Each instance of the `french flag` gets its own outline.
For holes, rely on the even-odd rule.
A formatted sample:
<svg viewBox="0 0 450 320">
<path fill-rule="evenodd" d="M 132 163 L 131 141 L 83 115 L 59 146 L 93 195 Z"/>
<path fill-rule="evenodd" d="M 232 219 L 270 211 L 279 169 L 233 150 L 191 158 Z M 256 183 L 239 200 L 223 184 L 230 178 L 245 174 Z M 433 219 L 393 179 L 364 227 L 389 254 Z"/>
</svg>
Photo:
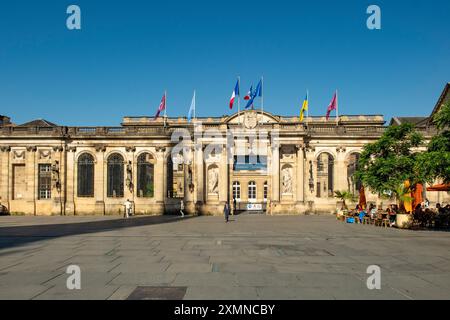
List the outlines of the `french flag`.
<svg viewBox="0 0 450 320">
<path fill-rule="evenodd" d="M 239 91 L 239 79 L 236 84 L 235 89 L 233 91 L 232 96 L 231 96 L 229 105 L 230 109 L 232 109 L 234 104 L 234 101 L 237 95 L 239 97 L 240 92 Z"/>
<path fill-rule="evenodd" d="M 249 91 L 245 97 L 244 96 L 244 100 L 250 100 L 253 93 L 253 86 L 251 86 Z"/>
</svg>

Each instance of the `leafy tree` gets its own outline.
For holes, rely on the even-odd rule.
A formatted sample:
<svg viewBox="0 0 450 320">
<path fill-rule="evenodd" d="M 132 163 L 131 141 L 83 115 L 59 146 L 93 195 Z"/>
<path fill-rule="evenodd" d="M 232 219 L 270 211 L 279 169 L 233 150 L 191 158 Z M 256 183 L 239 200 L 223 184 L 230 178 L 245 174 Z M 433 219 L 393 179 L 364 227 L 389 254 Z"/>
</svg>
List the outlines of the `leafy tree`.
<svg viewBox="0 0 450 320">
<path fill-rule="evenodd" d="M 341 199 L 343 203 L 343 207 L 346 209 L 348 209 L 347 204 L 346 206 L 346 201 L 356 201 L 357 197 L 352 193 L 348 191 L 335 191 L 335 198 Z"/>
<path fill-rule="evenodd" d="M 420 154 L 416 166 L 416 171 L 421 171 L 425 177 L 425 180 L 430 183 L 434 183 L 436 179 L 443 180 L 444 183 L 450 183 L 450 106 L 450 101 L 441 107 L 440 111 L 436 114 L 432 120 L 440 132 L 432 138 L 428 146 L 427 152 Z"/>
<path fill-rule="evenodd" d="M 418 155 L 413 153 L 413 149 L 418 147 L 422 144 L 423 138 L 415 129 L 413 125 L 407 123 L 399 126 L 394 126 L 388 127 L 380 139 L 375 142 L 365 146 L 359 160 L 359 167 L 355 174 L 357 178 L 361 179 L 362 183 L 373 191 L 380 194 L 393 193 L 399 201 L 404 195 L 403 190 L 400 192 L 399 186 L 403 185 L 405 181 L 409 180 L 412 187 L 419 182 L 423 181 L 423 177 L 420 171 L 417 170 L 416 163 Z"/>
</svg>

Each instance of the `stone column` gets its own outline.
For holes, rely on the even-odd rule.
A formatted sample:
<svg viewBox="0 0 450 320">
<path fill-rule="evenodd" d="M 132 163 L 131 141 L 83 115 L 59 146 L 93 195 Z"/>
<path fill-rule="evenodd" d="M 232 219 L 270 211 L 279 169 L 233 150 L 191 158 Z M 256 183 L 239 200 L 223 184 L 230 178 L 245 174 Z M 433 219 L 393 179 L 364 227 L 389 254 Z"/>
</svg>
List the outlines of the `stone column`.
<svg viewBox="0 0 450 320">
<path fill-rule="evenodd" d="M 296 186 L 296 201 L 299 202 L 304 203 L 304 179 L 305 175 L 304 164 L 304 154 L 303 145 L 297 145 L 297 166 L 296 173 L 297 171 Z"/>
<path fill-rule="evenodd" d="M 276 203 L 280 201 L 280 168 L 279 170 L 280 163 L 280 159 L 279 152 L 280 146 L 278 141 L 275 141 L 273 145 L 272 146 L 271 173 L 272 177 L 272 201 Z"/>
<path fill-rule="evenodd" d="M 228 201 L 228 173 L 227 154 L 227 150 L 226 145 L 222 145 L 222 151 L 220 159 L 219 170 L 219 201 L 221 204 Z"/>
<path fill-rule="evenodd" d="M 36 156 L 37 146 L 30 146 L 26 148 L 27 152 L 26 157 L 26 165 L 27 187 L 27 193 L 26 199 L 28 206 L 32 208 L 32 214 L 35 215 L 37 214 L 36 209 L 36 201 L 38 198 L 38 187 L 37 182 L 38 176 L 37 178 L 38 173 L 37 171 Z"/>
<path fill-rule="evenodd" d="M 184 170 L 184 196 L 185 208 L 191 212 L 188 213 L 194 213 L 193 203 L 194 201 L 194 194 L 195 190 L 191 189 L 190 184 L 194 184 L 194 166 L 193 155 L 194 153 L 192 147 L 188 146 L 190 147 L 186 147 L 185 161 Z"/>
<path fill-rule="evenodd" d="M 337 158 L 335 164 L 334 173 L 334 191 L 341 191 L 346 190 L 348 189 L 347 178 L 347 168 L 345 160 L 346 150 L 346 148 L 342 147 L 338 147 L 337 149 L 336 147 L 337 154 Z"/>
<path fill-rule="evenodd" d="M 68 147 L 66 153 L 66 174 L 65 183 L 66 193 L 65 198 L 66 196 L 65 215 L 76 215 L 75 201 L 75 197 L 76 193 L 75 188 L 75 180 L 77 169 L 77 165 L 75 160 L 76 154 L 76 147 Z"/>
<path fill-rule="evenodd" d="M 0 163 L 0 201 L 2 205 L 6 207 L 9 212 L 10 206 L 10 202 L 11 198 L 10 194 L 11 190 L 10 186 L 10 182 L 12 179 L 12 169 L 10 165 L 10 154 L 11 148 L 8 146 L 2 146 L 0 149 L 0 158 L 1 156 Z"/>
<path fill-rule="evenodd" d="M 203 151 L 203 147 L 200 143 L 200 145 L 196 146 L 196 157 L 195 155 L 196 163 L 196 182 L 197 190 L 196 194 L 197 198 L 197 203 L 201 204 L 205 201 L 204 196 L 204 160 Z"/>
<path fill-rule="evenodd" d="M 165 182 L 164 178 L 165 156 L 165 148 L 161 147 L 157 147 L 156 150 L 156 155 L 155 178 L 155 198 L 156 202 L 160 204 L 164 204 L 165 195 L 164 192 L 166 182 Z"/>
<path fill-rule="evenodd" d="M 95 147 L 97 159 L 97 163 L 95 164 L 94 175 L 94 179 L 95 207 L 95 213 L 98 214 L 105 215 L 105 208 L 106 188 L 107 179 L 106 175 L 107 169 L 107 165 L 105 157 L 106 147 L 102 145 L 98 145 Z"/>
</svg>

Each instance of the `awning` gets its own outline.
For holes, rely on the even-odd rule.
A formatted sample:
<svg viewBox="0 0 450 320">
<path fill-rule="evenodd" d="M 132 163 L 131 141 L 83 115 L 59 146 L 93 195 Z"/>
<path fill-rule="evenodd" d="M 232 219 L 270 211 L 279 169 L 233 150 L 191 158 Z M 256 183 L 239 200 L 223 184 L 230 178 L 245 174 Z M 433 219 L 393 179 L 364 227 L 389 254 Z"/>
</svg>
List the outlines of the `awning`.
<svg viewBox="0 0 450 320">
<path fill-rule="evenodd" d="M 450 191 L 450 184 L 439 184 L 427 188 L 427 191 Z"/>
</svg>

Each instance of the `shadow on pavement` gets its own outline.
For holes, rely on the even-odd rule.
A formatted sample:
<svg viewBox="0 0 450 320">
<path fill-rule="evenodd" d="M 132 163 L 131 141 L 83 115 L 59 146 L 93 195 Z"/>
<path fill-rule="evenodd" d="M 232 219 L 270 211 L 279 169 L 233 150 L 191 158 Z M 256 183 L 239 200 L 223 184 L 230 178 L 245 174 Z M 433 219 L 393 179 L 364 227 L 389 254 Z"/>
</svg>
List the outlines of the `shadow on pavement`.
<svg viewBox="0 0 450 320">
<path fill-rule="evenodd" d="M 197 216 L 185 216 L 184 218 L 177 216 L 171 216 L 165 215 L 163 216 L 138 216 L 125 219 L 120 219 L 84 222 L 64 223 L 56 224 L 36 225 L 0 227 L 0 250 L 5 248 L 23 245 L 32 242 L 44 240 L 47 238 L 55 238 L 76 235 L 110 231 L 116 231 L 123 228 L 129 228 L 159 224 L 172 223 L 195 218 Z"/>
</svg>

